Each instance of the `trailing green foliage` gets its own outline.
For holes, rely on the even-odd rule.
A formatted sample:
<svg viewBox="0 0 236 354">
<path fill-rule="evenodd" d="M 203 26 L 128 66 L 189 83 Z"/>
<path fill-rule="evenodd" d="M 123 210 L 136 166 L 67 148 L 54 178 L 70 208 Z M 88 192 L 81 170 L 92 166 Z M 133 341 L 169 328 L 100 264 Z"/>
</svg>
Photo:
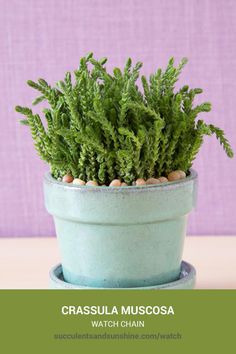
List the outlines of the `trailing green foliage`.
<svg viewBox="0 0 236 354">
<path fill-rule="evenodd" d="M 174 93 L 174 86 L 187 61 L 185 57 L 176 68 L 174 64 L 174 58 L 170 59 L 165 71 L 159 69 L 148 78 L 141 76 L 142 90 L 138 87 L 137 82 L 142 63 L 138 62 L 133 68 L 131 58 L 128 59 L 123 72 L 118 68 L 114 68 L 113 75 L 109 74 L 104 66 L 106 58 L 96 61 L 91 53 L 81 59 L 79 68 L 74 73 L 74 80 L 69 72 L 65 75 L 64 81 L 60 81 L 53 88 L 44 80 L 39 78 L 38 82 L 28 81 L 28 85 L 40 92 L 40 96 L 34 100 L 33 106 L 43 101 L 48 101 L 50 108 L 43 109 L 45 120 L 44 125 L 38 114 L 33 114 L 31 109 L 17 106 L 16 111 L 21 113 L 26 117 L 20 122 L 29 126 L 36 149 L 41 158 L 50 164 L 52 175 L 56 178 L 61 177 L 65 174 L 69 173 L 84 180 L 94 180 L 101 184 L 108 184 L 113 178 L 120 178 L 130 185 L 134 179 L 166 175 L 172 170 L 180 169 L 188 172 L 203 142 L 204 135 L 215 135 L 229 157 L 233 156 L 232 150 L 221 129 L 197 119 L 198 113 L 211 111 L 211 104 L 206 102 L 194 107 L 193 102 L 196 95 L 202 93 L 201 88 L 191 89 L 186 85 Z"/>
</svg>

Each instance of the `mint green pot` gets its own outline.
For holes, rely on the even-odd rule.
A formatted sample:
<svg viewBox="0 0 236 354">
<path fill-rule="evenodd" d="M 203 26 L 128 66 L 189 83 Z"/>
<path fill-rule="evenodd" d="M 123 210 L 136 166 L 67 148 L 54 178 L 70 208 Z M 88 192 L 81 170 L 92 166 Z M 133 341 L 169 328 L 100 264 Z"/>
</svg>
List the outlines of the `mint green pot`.
<svg viewBox="0 0 236 354">
<path fill-rule="evenodd" d="M 60 182 L 51 177 L 50 173 L 46 174 L 44 180 L 44 192 L 46 209 L 53 215 L 61 254 L 63 275 L 66 282 L 83 286 L 113 288 L 119 288 L 151 286 L 175 281 L 179 278 L 188 214 L 196 204 L 197 176 L 195 171 L 191 169 L 191 174 L 185 179 L 173 182 L 162 183 L 158 185 L 121 187 L 81 186 Z"/>
</svg>

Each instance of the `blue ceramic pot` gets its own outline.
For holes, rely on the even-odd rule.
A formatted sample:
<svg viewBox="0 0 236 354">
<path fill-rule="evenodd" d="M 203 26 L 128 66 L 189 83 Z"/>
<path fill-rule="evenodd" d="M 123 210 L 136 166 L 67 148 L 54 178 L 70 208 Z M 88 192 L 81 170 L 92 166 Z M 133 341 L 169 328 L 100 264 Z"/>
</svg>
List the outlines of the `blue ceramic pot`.
<svg viewBox="0 0 236 354">
<path fill-rule="evenodd" d="M 186 232 L 187 216 L 196 203 L 196 197 L 197 173 L 191 169 L 191 173 L 186 179 L 157 185 L 124 187 L 80 186 L 56 181 L 48 172 L 45 176 L 44 183 L 45 204 L 49 213 L 53 215 L 62 259 L 63 276 L 66 282 L 83 286 L 108 288 L 145 287 L 171 282 L 178 279 L 180 272 L 184 240 Z"/>
</svg>

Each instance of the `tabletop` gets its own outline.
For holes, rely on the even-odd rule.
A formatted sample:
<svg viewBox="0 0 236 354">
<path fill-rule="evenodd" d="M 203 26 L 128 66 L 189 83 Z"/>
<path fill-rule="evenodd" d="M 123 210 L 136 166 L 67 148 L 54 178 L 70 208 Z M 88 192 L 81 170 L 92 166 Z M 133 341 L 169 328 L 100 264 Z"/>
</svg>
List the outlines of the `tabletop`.
<svg viewBox="0 0 236 354">
<path fill-rule="evenodd" d="M 0 289 L 47 289 L 49 284 L 49 278 L 48 274 L 51 267 L 60 262 L 60 257 L 56 237 L 27 238 L 22 237 L 20 238 L 0 238 Z M 196 289 L 236 289 L 236 236 L 188 236 L 186 239 L 183 258 L 186 261 L 191 263 L 196 268 L 197 274 Z"/>
</svg>

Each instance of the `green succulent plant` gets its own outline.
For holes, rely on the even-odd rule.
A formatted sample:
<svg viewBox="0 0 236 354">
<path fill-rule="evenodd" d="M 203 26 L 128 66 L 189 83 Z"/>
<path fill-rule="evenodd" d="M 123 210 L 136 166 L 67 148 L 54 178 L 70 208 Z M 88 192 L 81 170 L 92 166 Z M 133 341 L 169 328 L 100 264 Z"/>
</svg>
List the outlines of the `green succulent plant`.
<svg viewBox="0 0 236 354">
<path fill-rule="evenodd" d="M 22 113 L 25 117 L 20 123 L 29 126 L 36 149 L 40 157 L 50 165 L 52 175 L 56 178 L 61 177 L 66 174 L 85 180 L 94 180 L 101 184 L 108 184 L 113 178 L 119 178 L 130 185 L 134 179 L 165 175 L 174 170 L 181 170 L 188 172 L 203 142 L 204 135 L 215 135 L 229 157 L 233 157 L 233 152 L 221 129 L 197 119 L 198 113 L 211 111 L 211 105 L 208 101 L 194 107 L 193 102 L 196 95 L 203 93 L 201 88 L 190 89 L 186 84 L 175 93 L 174 86 L 187 60 L 183 58 L 178 66 L 174 67 L 174 58 L 170 59 L 164 72 L 160 68 L 148 78 L 141 76 L 142 89 L 137 84 L 140 69 L 143 64 L 139 62 L 133 66 L 130 57 L 127 61 L 123 71 L 114 67 L 113 74 L 109 74 L 105 69 L 106 58 L 95 60 L 91 52 L 85 57 L 81 58 L 79 68 L 75 70 L 73 80 L 70 72 L 66 72 L 64 81 L 59 81 L 53 88 L 43 79 L 39 79 L 38 82 L 28 81 L 28 85 L 40 92 L 40 96 L 34 100 L 33 105 L 44 101 L 48 101 L 49 107 L 42 110 L 45 117 L 45 122 L 29 108 L 16 106 L 16 111 Z"/>
</svg>

